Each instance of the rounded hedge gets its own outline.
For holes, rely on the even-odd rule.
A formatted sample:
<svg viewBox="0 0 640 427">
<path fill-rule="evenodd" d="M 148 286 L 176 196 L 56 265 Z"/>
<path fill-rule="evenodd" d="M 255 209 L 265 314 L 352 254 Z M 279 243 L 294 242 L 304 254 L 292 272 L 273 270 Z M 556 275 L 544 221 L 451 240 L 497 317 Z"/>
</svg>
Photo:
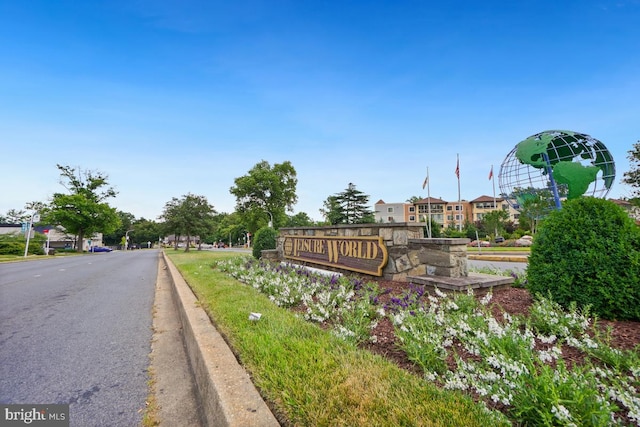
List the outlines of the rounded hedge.
<svg viewBox="0 0 640 427">
<path fill-rule="evenodd" d="M 262 250 L 275 249 L 276 247 L 277 232 L 273 228 L 269 227 L 263 227 L 256 232 L 253 243 L 253 247 L 252 254 L 255 259 L 260 259 Z"/>
<path fill-rule="evenodd" d="M 552 212 L 544 221 L 532 245 L 527 271 L 528 289 L 533 293 L 549 294 L 557 302 L 567 308 L 573 300 L 580 307 L 590 306 L 593 314 L 605 319 L 640 320 L 640 229 L 622 208 L 610 201 L 589 197 L 584 197 L 564 202 L 561 210 Z"/>
</svg>

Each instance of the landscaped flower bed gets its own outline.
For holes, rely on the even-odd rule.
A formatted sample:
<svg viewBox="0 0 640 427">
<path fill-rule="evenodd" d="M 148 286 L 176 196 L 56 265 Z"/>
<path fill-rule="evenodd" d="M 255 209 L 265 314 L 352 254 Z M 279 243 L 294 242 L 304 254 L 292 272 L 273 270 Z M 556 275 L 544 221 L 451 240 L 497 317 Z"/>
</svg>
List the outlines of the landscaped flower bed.
<svg viewBox="0 0 640 427">
<path fill-rule="evenodd" d="M 628 344 L 638 345 L 637 322 L 623 322 L 627 334 L 624 346 L 616 345 L 615 322 L 597 322 L 575 308 L 566 312 L 542 295 L 533 299 L 522 289 L 512 289 L 528 301 L 525 309 L 514 313 L 494 301 L 493 294 L 477 295 L 470 293 L 450 295 L 439 292 L 429 294 L 421 287 L 393 282 L 364 282 L 360 278 L 316 275 L 303 268 L 258 262 L 249 257 L 216 263 L 217 268 L 227 272 L 239 280 L 267 294 L 275 304 L 294 310 L 309 321 L 316 322 L 346 340 L 384 355 L 446 389 L 459 389 L 467 392 L 490 407 L 501 409 L 513 422 L 534 425 L 631 425 L 640 423 L 640 356 Z M 609 335 L 603 324 L 611 327 Z"/>
</svg>

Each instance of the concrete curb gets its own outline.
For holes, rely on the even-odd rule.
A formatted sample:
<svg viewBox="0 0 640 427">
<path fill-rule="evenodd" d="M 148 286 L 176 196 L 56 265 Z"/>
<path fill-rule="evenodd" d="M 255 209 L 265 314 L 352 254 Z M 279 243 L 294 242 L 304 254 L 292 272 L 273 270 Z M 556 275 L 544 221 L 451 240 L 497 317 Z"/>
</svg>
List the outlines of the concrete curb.
<svg viewBox="0 0 640 427">
<path fill-rule="evenodd" d="M 186 350 L 193 372 L 203 414 L 207 425 L 219 427 L 238 427 L 242 426 L 261 427 L 281 426 L 263 400 L 244 369 L 238 362 L 222 337 L 213 326 L 207 314 L 199 307 L 197 299 L 172 262 L 163 251 L 163 258 L 167 266 L 172 284 L 172 291 L 182 325 Z"/>
</svg>

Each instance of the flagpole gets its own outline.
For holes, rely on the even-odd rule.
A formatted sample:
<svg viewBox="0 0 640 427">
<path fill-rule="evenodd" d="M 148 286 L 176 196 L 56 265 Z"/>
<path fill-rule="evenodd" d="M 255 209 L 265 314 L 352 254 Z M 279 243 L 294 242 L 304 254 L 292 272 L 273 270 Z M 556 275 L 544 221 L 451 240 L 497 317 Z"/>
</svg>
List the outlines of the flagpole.
<svg viewBox="0 0 640 427">
<path fill-rule="evenodd" d="M 459 161 L 459 155 L 457 152 L 457 163 L 456 172 L 458 183 L 458 212 L 460 216 L 459 217 L 459 231 L 463 230 L 462 229 L 462 211 L 460 186 L 460 182 Z"/>
<path fill-rule="evenodd" d="M 493 172 L 493 165 L 491 165 L 491 167 L 490 176 L 492 181 L 493 191 L 494 210 L 497 210 L 497 205 L 495 187 L 495 178 Z M 498 234 L 497 226 L 497 223 L 496 222 L 495 234 L 496 238 Z"/>
<path fill-rule="evenodd" d="M 428 203 L 428 238 L 432 238 L 431 208 L 430 197 L 430 190 L 429 173 L 429 169 L 427 166 L 427 177 Z"/>
<path fill-rule="evenodd" d="M 490 174 L 492 182 L 493 188 L 494 209 L 498 208 L 497 207 L 495 187 L 495 178 L 493 172 L 493 165 L 491 165 L 491 170 Z"/>
</svg>

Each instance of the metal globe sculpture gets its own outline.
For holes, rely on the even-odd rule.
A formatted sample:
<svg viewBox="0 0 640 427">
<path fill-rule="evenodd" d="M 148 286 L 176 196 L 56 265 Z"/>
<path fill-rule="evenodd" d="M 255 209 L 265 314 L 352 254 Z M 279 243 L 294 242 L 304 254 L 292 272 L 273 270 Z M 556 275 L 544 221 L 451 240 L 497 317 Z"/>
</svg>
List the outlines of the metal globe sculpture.
<svg viewBox="0 0 640 427">
<path fill-rule="evenodd" d="M 517 144 L 506 157 L 501 166 L 498 178 L 501 195 L 514 208 L 520 212 L 525 205 L 535 204 L 538 210 L 549 210 L 561 207 L 561 200 L 577 198 L 585 195 L 603 198 L 607 196 L 615 179 L 615 165 L 612 156 L 603 143 L 588 135 L 571 131 L 549 130 L 531 136 Z"/>
</svg>

